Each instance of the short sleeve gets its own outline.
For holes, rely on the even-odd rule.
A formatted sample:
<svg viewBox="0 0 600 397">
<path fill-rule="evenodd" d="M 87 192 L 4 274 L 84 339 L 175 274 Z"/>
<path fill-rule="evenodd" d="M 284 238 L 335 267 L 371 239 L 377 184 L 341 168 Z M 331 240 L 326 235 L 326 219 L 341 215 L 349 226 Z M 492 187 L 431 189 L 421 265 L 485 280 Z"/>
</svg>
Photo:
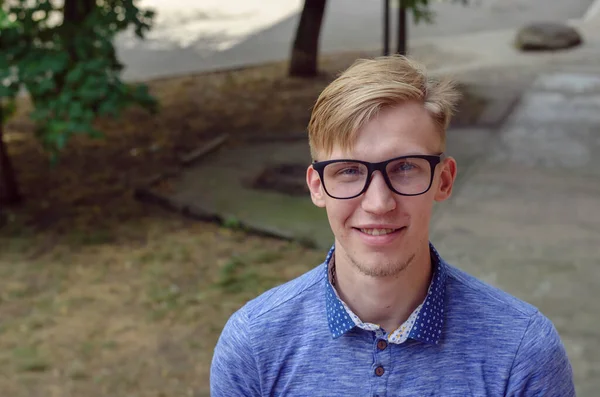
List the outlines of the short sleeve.
<svg viewBox="0 0 600 397">
<path fill-rule="evenodd" d="M 242 309 L 232 315 L 226 324 L 215 347 L 210 370 L 210 385 L 211 397 L 249 397 L 260 396 L 260 385 L 259 374 L 251 343 L 250 330 L 247 318 Z"/>
<path fill-rule="evenodd" d="M 554 397 L 575 397 L 572 368 L 563 345 L 556 329 L 549 319 L 537 312 L 531 319 L 515 358 L 508 382 L 506 397 L 531 397 L 535 396 Z"/>
</svg>

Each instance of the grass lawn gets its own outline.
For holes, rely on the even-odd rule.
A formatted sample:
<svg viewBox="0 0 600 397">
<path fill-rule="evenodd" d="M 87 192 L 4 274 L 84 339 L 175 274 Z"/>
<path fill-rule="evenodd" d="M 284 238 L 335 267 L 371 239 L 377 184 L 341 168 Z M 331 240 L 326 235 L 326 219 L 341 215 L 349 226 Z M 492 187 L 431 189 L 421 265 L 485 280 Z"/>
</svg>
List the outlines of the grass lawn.
<svg viewBox="0 0 600 397">
<path fill-rule="evenodd" d="M 304 249 L 295 244 L 255 237 L 211 224 L 183 220 L 167 214 L 156 215 L 115 227 L 109 243 L 98 241 L 76 241 L 46 233 L 2 238 L 0 262 L 0 389 L 8 396 L 208 396 L 208 372 L 212 350 L 221 328 L 229 315 L 244 302 L 266 289 L 300 274 L 321 261 L 324 254 Z"/>
<path fill-rule="evenodd" d="M 152 92 L 160 99 L 161 112 L 153 117 L 136 108 L 125 112 L 122 119 L 97 121 L 107 140 L 72 139 L 58 165 L 50 169 L 33 136 L 33 129 L 26 117 L 27 103 L 23 102 L 16 118 L 9 123 L 6 138 L 26 203 L 9 211 L 7 224 L 0 228 L 0 395 L 15 397 L 60 396 L 208 396 L 208 373 L 213 346 L 227 317 L 249 299 L 320 264 L 326 253 L 304 248 L 297 244 L 255 236 L 213 224 L 189 220 L 135 200 L 132 191 L 143 180 L 161 171 L 178 167 L 178 157 L 225 131 L 232 137 L 228 145 L 243 145 L 255 139 L 278 139 L 305 130 L 312 104 L 320 91 L 341 70 L 362 54 L 350 53 L 322 59 L 323 75 L 311 80 L 286 78 L 286 63 L 277 63 L 235 71 L 186 76 L 149 82 Z M 467 95 L 458 117 L 468 124 L 481 102 Z"/>
</svg>

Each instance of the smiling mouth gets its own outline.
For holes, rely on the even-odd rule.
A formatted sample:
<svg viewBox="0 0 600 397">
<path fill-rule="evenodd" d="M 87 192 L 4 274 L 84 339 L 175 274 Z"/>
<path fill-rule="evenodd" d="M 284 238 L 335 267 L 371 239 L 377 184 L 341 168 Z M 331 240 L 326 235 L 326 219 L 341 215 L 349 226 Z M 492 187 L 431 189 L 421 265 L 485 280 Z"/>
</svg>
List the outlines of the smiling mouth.
<svg viewBox="0 0 600 397">
<path fill-rule="evenodd" d="M 361 228 L 356 230 L 358 230 L 363 233 L 369 235 L 376 236 L 380 236 L 390 234 L 401 230 L 405 228 L 406 227 L 401 227 L 403 228 L 390 229 L 392 228 L 384 229 L 369 229 Z"/>
</svg>

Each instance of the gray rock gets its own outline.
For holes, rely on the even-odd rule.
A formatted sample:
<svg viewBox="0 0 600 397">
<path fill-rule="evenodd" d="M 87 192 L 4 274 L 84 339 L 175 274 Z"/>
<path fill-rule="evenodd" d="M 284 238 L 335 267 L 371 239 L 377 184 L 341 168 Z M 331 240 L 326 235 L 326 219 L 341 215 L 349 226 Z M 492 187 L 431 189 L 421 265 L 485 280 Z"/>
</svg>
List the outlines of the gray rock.
<svg viewBox="0 0 600 397">
<path fill-rule="evenodd" d="M 541 23 L 534 23 L 520 29 L 516 37 L 516 45 L 520 50 L 527 51 L 539 51 L 548 50 L 546 51 L 565 49 L 580 45 L 583 41 L 581 35 L 573 28 L 565 24 L 549 22 L 543 22 Z"/>
</svg>

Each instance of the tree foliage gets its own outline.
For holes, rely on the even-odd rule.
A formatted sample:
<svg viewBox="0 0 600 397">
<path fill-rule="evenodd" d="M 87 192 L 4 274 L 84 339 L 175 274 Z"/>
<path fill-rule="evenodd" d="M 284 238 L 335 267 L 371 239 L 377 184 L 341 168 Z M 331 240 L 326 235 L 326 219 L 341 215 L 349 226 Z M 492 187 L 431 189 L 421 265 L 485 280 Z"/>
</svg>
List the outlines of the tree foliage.
<svg viewBox="0 0 600 397">
<path fill-rule="evenodd" d="M 125 84 L 119 76 L 124 66 L 118 61 L 113 43 L 116 34 L 131 28 L 140 39 L 151 27 L 153 15 L 152 10 L 142 10 L 135 5 L 133 0 L 67 0 L 61 5 L 54 0 L 8 0 L 3 3 L 0 13 L 0 98 L 5 114 L 19 92 L 28 91 L 34 107 L 30 115 L 36 126 L 36 136 L 54 161 L 74 134 L 83 134 L 93 137 L 102 137 L 101 133 L 94 128 L 93 123 L 97 116 L 118 116 L 121 110 L 130 105 L 139 104 L 151 111 L 156 111 L 156 101 L 149 94 L 146 86 Z"/>
</svg>

